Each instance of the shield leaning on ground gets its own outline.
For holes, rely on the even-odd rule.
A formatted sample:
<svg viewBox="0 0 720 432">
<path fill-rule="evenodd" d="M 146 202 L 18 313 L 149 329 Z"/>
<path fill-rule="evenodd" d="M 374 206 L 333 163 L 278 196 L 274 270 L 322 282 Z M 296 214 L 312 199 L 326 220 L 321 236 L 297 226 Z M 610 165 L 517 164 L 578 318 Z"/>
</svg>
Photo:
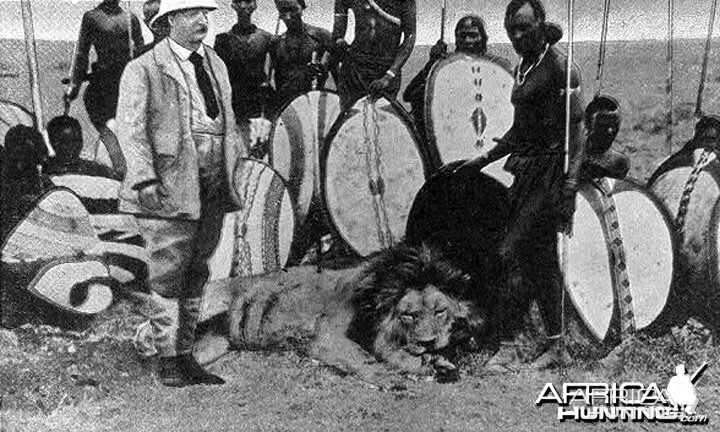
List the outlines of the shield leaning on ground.
<svg viewBox="0 0 720 432">
<path fill-rule="evenodd" d="M 602 179 L 593 184 L 587 183 L 581 189 L 577 197 L 577 205 L 573 223 L 573 234 L 567 240 L 567 270 L 566 279 L 569 296 L 581 319 L 598 344 L 613 345 L 637 330 L 664 331 L 672 322 L 675 279 L 675 237 L 671 229 L 669 216 L 657 198 L 648 191 L 630 182 Z"/>
<path fill-rule="evenodd" d="M 692 316 L 699 319 L 716 330 L 720 328 L 720 317 L 717 312 L 720 307 L 720 208 L 720 164 L 714 150 L 700 148 L 690 151 L 682 150 L 667 158 L 651 176 L 647 187 L 657 195 L 673 219 L 679 231 L 678 250 L 682 282 L 677 285 L 677 297 L 683 308 L 683 319 Z"/>
<path fill-rule="evenodd" d="M 243 208 L 225 214 L 220 241 L 208 262 L 210 271 L 209 282 L 230 277 L 257 275 L 280 270 L 285 267 L 289 258 L 291 244 L 295 228 L 294 214 L 289 193 L 281 176 L 268 165 L 262 162 L 250 159 L 240 159 L 235 169 L 233 189 Z"/>
<path fill-rule="evenodd" d="M 118 212 L 118 195 L 121 184 L 118 180 L 105 177 L 82 174 L 72 174 L 50 175 L 51 180 L 56 186 L 65 187 L 73 191 L 81 200 L 83 204 L 90 214 L 90 219 L 95 230 L 102 243 L 104 260 L 109 267 L 112 277 L 122 284 L 128 284 L 133 282 L 144 283 L 147 276 L 149 258 L 141 235 L 134 216 Z"/>
<path fill-rule="evenodd" d="M 7 274 L 17 283 L 23 283 L 31 293 L 57 307 L 78 314 L 95 314 L 105 309 L 111 304 L 113 296 L 110 287 L 110 273 L 103 260 L 97 256 L 102 254 L 101 243 L 94 230 L 88 213 L 77 196 L 69 190 L 60 188 L 50 191 L 40 199 L 36 205 L 9 234 L 2 248 L 2 264 Z"/>
<path fill-rule="evenodd" d="M 268 146 L 268 162 L 284 179 L 292 199 L 297 227 L 295 234 L 293 253 L 301 258 L 305 251 L 304 248 L 316 233 L 309 233 L 304 229 L 312 208 L 320 203 L 320 168 L 319 156 L 332 126 L 341 113 L 340 100 L 336 93 L 326 90 L 314 90 L 298 96 L 287 103 L 273 123 Z"/>
<path fill-rule="evenodd" d="M 0 101 L 0 146 L 4 146 L 4 138 L 10 128 L 17 125 L 33 126 L 34 122 L 32 114 L 25 108 L 15 103 L 7 101 Z"/>
<path fill-rule="evenodd" d="M 381 98 L 373 102 L 363 97 L 335 123 L 328 137 L 328 144 L 321 155 L 321 181 L 324 205 L 334 230 L 351 247 L 362 256 L 390 247 L 402 238 L 415 194 L 420 190 L 431 167 L 430 156 L 417 135 L 407 112 L 396 102 Z"/>
<path fill-rule="evenodd" d="M 462 53 L 452 53 L 434 65 L 428 77 L 425 93 L 425 121 L 428 144 L 435 147 L 443 164 L 464 159 L 471 159 L 492 148 L 497 144 L 492 139 L 502 137 L 513 124 L 514 109 L 510 98 L 514 82 L 510 64 L 507 60 L 493 56 L 473 56 Z M 485 172 L 498 180 L 506 186 L 512 184 L 513 176 L 502 169 L 506 157 L 487 166 Z"/>
</svg>

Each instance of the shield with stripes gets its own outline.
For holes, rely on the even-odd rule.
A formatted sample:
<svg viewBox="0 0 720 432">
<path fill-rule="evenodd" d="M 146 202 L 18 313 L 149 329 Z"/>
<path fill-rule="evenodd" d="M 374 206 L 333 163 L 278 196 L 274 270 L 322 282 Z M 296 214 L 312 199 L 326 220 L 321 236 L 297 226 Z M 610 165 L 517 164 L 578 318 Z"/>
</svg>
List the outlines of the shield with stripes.
<svg viewBox="0 0 720 432">
<path fill-rule="evenodd" d="M 25 288 L 36 296 L 63 310 L 80 314 L 92 314 L 100 312 L 110 305 L 113 297 L 110 288 L 111 283 L 109 270 L 104 261 L 102 243 L 95 233 L 89 214 L 75 194 L 66 189 L 54 189 L 39 199 L 36 205 L 15 227 L 6 238 L 2 251 L 3 278 L 7 283 L 11 278 L 20 289 Z"/>
<path fill-rule="evenodd" d="M 567 241 L 567 289 L 574 306 L 581 318 L 598 342 L 612 343 L 624 338 L 637 330 L 666 328 L 673 311 L 672 301 L 676 275 L 674 247 L 676 241 L 671 228 L 669 216 L 657 198 L 647 190 L 630 182 L 602 179 L 583 185 L 577 197 L 577 205 L 573 223 L 573 233 Z"/>
</svg>

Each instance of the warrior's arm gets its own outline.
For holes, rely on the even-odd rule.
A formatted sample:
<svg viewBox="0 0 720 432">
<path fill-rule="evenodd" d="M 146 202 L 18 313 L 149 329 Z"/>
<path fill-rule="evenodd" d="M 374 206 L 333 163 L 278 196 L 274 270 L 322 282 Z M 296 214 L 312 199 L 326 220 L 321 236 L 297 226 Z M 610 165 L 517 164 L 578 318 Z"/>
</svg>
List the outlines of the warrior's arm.
<svg viewBox="0 0 720 432">
<path fill-rule="evenodd" d="M 86 76 L 89 63 L 89 52 L 92 45 L 93 24 L 90 16 L 86 13 L 82 19 L 81 26 L 76 48 L 76 55 L 74 61 L 74 67 L 72 73 L 71 88 L 78 89 L 82 84 Z"/>
<path fill-rule="evenodd" d="M 133 41 L 134 45 L 134 56 L 137 56 L 140 49 L 144 46 L 144 42 L 140 22 L 138 18 L 135 14 L 131 14 L 132 36 Z"/>
<path fill-rule="evenodd" d="M 411 103 L 423 100 L 426 86 L 426 81 L 432 67 L 435 63 L 435 59 L 431 59 L 425 66 L 408 84 L 403 93 L 403 101 Z"/>
<path fill-rule="evenodd" d="M 583 124 L 582 121 L 585 105 L 582 90 L 579 72 L 574 68 L 571 78 L 570 109 L 570 150 L 570 158 L 567 176 L 567 186 L 571 189 L 577 189 L 581 174 L 581 167 L 587 156 L 587 148 Z"/>
<path fill-rule="evenodd" d="M 347 30 L 348 18 L 348 14 L 349 8 L 345 0 L 335 0 L 334 9 L 334 18 L 332 34 L 332 39 L 333 43 L 337 43 L 337 41 L 344 38 Z"/>
<path fill-rule="evenodd" d="M 405 4 L 400 24 L 403 38 L 400 48 L 390 69 L 391 72 L 396 75 L 400 73 L 400 71 L 410 56 L 415 45 L 416 37 L 416 4 L 415 0 L 408 0 Z"/>
</svg>

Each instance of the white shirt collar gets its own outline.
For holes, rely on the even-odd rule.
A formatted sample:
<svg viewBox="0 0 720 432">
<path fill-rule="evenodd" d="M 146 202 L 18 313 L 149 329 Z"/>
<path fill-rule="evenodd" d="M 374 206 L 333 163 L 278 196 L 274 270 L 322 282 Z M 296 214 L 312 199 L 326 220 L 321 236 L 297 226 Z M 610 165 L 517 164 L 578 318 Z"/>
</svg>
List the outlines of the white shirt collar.
<svg viewBox="0 0 720 432">
<path fill-rule="evenodd" d="M 172 38 L 168 37 L 169 45 L 172 50 L 180 59 L 184 61 L 188 59 L 192 52 L 186 48 L 175 42 Z M 205 54 L 203 44 L 200 44 L 199 48 L 195 52 L 204 57 Z"/>
</svg>

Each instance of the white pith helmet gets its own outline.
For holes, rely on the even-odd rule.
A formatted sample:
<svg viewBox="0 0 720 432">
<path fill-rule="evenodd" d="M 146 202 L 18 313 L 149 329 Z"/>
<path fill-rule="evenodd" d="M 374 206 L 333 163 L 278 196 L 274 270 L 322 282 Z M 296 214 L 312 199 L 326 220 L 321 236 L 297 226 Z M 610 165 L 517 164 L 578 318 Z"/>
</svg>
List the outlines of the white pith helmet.
<svg viewBox="0 0 720 432">
<path fill-rule="evenodd" d="M 150 22 L 150 26 L 153 26 L 157 21 L 157 20 L 170 13 L 181 10 L 201 8 L 204 9 L 214 10 L 218 8 L 217 3 L 213 0 L 161 0 L 158 13 L 154 16 Z"/>
</svg>

